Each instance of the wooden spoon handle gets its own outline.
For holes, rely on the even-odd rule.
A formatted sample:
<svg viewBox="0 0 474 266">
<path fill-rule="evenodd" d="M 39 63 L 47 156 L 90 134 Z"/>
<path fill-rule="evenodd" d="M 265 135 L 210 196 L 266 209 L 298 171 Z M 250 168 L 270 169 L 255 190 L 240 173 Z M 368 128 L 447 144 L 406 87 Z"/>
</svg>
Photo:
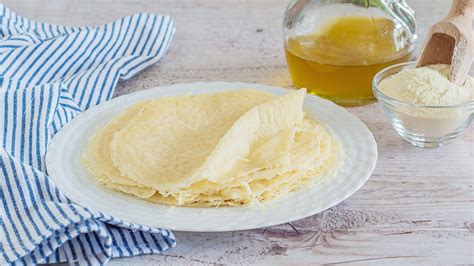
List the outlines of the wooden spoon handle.
<svg viewBox="0 0 474 266">
<path fill-rule="evenodd" d="M 468 38 L 471 38 L 472 34 L 472 29 L 474 14 L 474 0 L 453 0 L 452 3 L 451 8 L 447 16 L 440 21 L 441 22 L 445 21 L 456 25 L 459 31 Z"/>
<path fill-rule="evenodd" d="M 453 0 L 452 3 L 450 10 L 446 18 L 449 18 L 461 15 L 463 16 L 466 15 L 472 15 L 474 11 L 474 0 Z"/>
</svg>

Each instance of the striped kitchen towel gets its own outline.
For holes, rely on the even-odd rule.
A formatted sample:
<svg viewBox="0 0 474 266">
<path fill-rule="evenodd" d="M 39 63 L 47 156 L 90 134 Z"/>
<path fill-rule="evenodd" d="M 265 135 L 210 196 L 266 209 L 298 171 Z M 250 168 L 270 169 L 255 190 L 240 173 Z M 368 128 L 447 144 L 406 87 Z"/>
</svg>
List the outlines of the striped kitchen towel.
<svg viewBox="0 0 474 266">
<path fill-rule="evenodd" d="M 160 60 L 167 50 L 175 31 L 171 17 L 151 14 L 136 14 L 99 27 L 67 27 L 31 21 L 15 14 L 4 6 L 0 5 L 0 175 L 0 265 L 11 264 L 29 264 L 64 262 L 82 265 L 104 264 L 112 258 L 162 252 L 175 245 L 175 239 L 170 231 L 133 224 L 74 204 L 62 194 L 48 176 L 45 167 L 45 155 L 48 143 L 58 130 L 80 112 L 111 98 L 118 80 L 128 79 L 143 69 Z"/>
</svg>

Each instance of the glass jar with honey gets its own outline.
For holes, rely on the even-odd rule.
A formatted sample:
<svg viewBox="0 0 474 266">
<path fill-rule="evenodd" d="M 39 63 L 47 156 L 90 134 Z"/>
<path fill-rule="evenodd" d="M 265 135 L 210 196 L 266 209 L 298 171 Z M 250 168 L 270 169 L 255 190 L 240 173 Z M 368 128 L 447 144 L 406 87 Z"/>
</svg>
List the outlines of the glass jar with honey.
<svg viewBox="0 0 474 266">
<path fill-rule="evenodd" d="M 331 100 L 341 105 L 348 106 L 362 105 L 375 100 L 371 88 L 372 79 L 378 71 L 390 65 L 410 60 L 416 36 L 416 24 L 413 10 L 402 0 L 293 0 L 289 5 L 285 13 L 284 24 L 284 45 L 287 63 L 294 86 L 298 88 L 307 88 L 308 92 Z"/>
</svg>

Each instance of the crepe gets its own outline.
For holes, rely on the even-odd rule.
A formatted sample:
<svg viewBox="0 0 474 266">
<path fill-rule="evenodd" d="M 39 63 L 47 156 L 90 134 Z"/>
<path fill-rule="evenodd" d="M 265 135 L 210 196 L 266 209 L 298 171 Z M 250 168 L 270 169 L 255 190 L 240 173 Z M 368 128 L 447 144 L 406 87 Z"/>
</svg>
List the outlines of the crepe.
<svg viewBox="0 0 474 266">
<path fill-rule="evenodd" d="M 121 113 L 92 137 L 83 156 L 83 164 L 95 180 L 110 188 L 158 203 L 183 206 L 209 206 L 238 205 L 269 200 L 294 190 L 306 184 L 320 179 L 336 168 L 340 152 L 337 140 L 328 130 L 312 119 L 305 116 L 302 107 L 305 94 L 304 90 L 292 92 L 279 97 L 258 90 L 239 90 L 192 96 L 167 97 L 138 103 Z"/>
</svg>

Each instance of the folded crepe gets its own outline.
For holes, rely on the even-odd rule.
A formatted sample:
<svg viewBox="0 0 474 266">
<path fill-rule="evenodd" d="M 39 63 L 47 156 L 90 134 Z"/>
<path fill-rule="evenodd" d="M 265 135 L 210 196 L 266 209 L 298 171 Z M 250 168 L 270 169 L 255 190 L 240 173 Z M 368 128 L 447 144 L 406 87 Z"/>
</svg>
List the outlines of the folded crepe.
<svg viewBox="0 0 474 266">
<path fill-rule="evenodd" d="M 185 206 L 208 206 L 239 205 L 269 200 L 294 190 L 307 184 L 316 182 L 337 168 L 340 151 L 337 139 L 324 127 L 309 117 L 305 117 L 303 110 L 304 90 L 295 91 L 279 97 L 266 92 L 255 90 L 239 90 L 191 96 L 168 97 L 140 102 L 120 114 L 92 137 L 83 156 L 83 164 L 94 179 L 109 188 L 162 204 Z"/>
</svg>

